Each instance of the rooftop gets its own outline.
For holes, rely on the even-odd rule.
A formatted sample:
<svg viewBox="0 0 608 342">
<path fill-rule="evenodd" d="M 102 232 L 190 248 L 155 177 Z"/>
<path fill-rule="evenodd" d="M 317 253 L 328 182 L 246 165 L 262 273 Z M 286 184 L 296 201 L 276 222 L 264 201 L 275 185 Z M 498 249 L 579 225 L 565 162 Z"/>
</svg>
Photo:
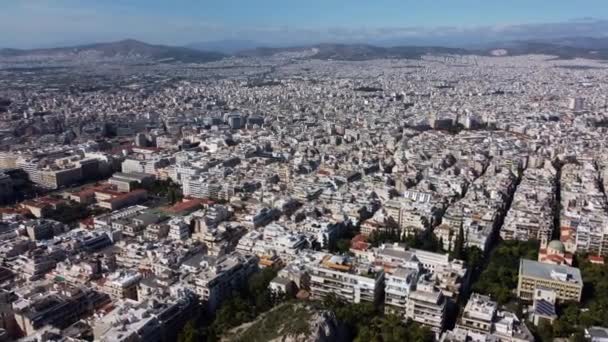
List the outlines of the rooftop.
<svg viewBox="0 0 608 342">
<path fill-rule="evenodd" d="M 520 264 L 520 275 L 542 279 L 556 281 L 568 282 L 570 283 L 583 285 L 582 277 L 579 268 L 569 267 L 571 266 L 547 264 L 535 261 L 525 259 L 521 259 Z"/>
</svg>

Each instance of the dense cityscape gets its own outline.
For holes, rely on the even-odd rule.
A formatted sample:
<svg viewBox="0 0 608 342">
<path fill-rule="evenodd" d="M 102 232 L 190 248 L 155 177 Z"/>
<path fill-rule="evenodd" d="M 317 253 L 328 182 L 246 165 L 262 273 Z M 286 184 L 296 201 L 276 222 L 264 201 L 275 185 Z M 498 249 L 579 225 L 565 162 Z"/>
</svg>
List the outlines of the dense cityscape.
<svg viewBox="0 0 608 342">
<path fill-rule="evenodd" d="M 492 56 L 426 54 L 419 58 L 344 60 L 315 58 L 316 48 L 278 51 L 268 55 L 238 55 L 202 63 L 137 63 L 130 57 L 104 60 L 83 53 L 71 64 L 59 57 L 0 58 L 0 276 L 0 341 L 496 341 L 605 340 L 608 335 L 608 205 L 605 190 L 608 185 L 608 68 L 605 61 L 534 54 L 509 55 L 497 50 Z"/>
</svg>

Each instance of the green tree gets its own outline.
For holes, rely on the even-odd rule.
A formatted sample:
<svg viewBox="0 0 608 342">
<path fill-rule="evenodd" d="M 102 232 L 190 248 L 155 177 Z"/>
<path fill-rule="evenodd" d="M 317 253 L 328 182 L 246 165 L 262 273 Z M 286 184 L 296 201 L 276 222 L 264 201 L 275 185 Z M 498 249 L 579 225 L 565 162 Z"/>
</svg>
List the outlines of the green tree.
<svg viewBox="0 0 608 342">
<path fill-rule="evenodd" d="M 390 229 L 386 231 L 375 231 L 370 234 L 368 241 L 372 246 L 377 247 L 384 243 L 390 243 L 399 242 L 401 239 L 401 237 L 398 229 Z"/>
<path fill-rule="evenodd" d="M 548 321 L 543 320 L 536 329 L 537 333 L 537 338 L 542 342 L 548 342 L 553 341 L 554 336 L 553 332 L 553 328 L 550 323 L 546 322 Z"/>
<path fill-rule="evenodd" d="M 585 337 L 585 336 L 584 332 L 580 331 L 578 331 L 574 333 L 569 339 L 570 342 L 584 342 L 588 340 Z"/>
<path fill-rule="evenodd" d="M 348 253 L 350 250 L 350 244 L 351 244 L 349 239 L 341 239 L 337 241 L 336 246 L 336 251 L 339 253 Z"/>
<path fill-rule="evenodd" d="M 276 295 L 269 289 L 269 283 L 276 277 L 277 271 L 271 268 L 266 268 L 249 277 L 248 281 L 240 292 L 236 293 L 223 303 L 217 312 L 215 318 L 205 332 L 206 341 L 213 341 L 217 340 L 225 333 L 229 330 L 239 325 L 252 321 L 261 314 L 267 311 L 280 302 L 285 298 L 284 296 Z"/>
<path fill-rule="evenodd" d="M 464 237 L 464 233 L 463 224 L 461 223 L 459 228 L 459 232 L 454 245 L 452 257 L 455 259 L 463 259 L 464 255 L 464 243 L 465 245 Z"/>
<path fill-rule="evenodd" d="M 423 327 L 413 321 L 403 322 L 400 317 L 391 314 L 385 315 L 379 311 L 370 303 L 361 303 L 355 304 L 344 302 L 335 295 L 331 294 L 324 298 L 322 305 L 325 309 L 334 312 L 338 321 L 346 326 L 346 330 L 352 333 L 351 339 L 356 342 L 365 342 L 369 341 L 388 342 L 414 341 L 429 342 L 434 341 L 434 333 L 426 327 Z"/>
<path fill-rule="evenodd" d="M 174 204 L 178 202 L 179 200 L 179 194 L 177 190 L 173 188 L 170 188 L 167 193 L 167 199 L 170 204 Z"/>
<path fill-rule="evenodd" d="M 240 296 L 236 296 L 231 298 L 223 304 L 217 312 L 214 320 L 212 324 L 212 331 L 216 334 L 220 335 L 232 328 L 249 321 L 255 319 L 255 314 L 253 311 L 253 307 L 245 300 Z"/>
<path fill-rule="evenodd" d="M 440 252 L 443 250 L 443 246 L 441 242 L 437 238 L 430 229 L 426 229 L 426 230 L 420 233 L 414 234 L 410 234 L 409 236 L 405 237 L 404 241 L 409 247 L 423 250 L 433 252 Z"/>
<path fill-rule="evenodd" d="M 59 206 L 53 210 L 49 213 L 48 218 L 49 218 L 68 225 L 77 223 L 79 221 L 86 218 L 92 214 L 92 211 L 84 204 L 73 202 L 71 202 L 64 205 Z"/>
<path fill-rule="evenodd" d="M 201 340 L 202 339 L 202 335 L 196 326 L 196 322 L 193 320 L 189 320 L 186 324 L 183 329 L 178 336 L 178 342 L 197 342 Z"/>
<path fill-rule="evenodd" d="M 518 280 L 520 259 L 525 258 L 534 260 L 537 258 L 538 242 L 534 241 L 503 241 L 493 250 L 488 264 L 473 285 L 473 290 L 476 292 L 489 295 L 503 305 L 514 299 L 514 294 L 513 290 L 517 287 Z M 475 253 L 479 253 L 471 251 L 471 259 Z"/>
<path fill-rule="evenodd" d="M 478 269 L 481 268 L 483 260 L 483 251 L 477 247 L 476 246 L 472 246 L 465 249 L 464 252 L 466 265 L 473 271 Z"/>
</svg>

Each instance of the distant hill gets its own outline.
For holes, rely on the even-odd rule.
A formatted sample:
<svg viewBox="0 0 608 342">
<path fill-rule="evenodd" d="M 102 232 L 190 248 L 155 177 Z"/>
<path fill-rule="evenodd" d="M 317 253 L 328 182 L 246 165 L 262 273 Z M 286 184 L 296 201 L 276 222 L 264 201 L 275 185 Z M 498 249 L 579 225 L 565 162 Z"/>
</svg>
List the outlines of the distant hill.
<svg viewBox="0 0 608 342">
<path fill-rule="evenodd" d="M 563 37 L 561 38 L 556 38 L 537 40 L 532 40 L 535 42 L 544 43 L 575 48 L 595 50 L 596 49 L 608 49 L 608 37 Z"/>
<path fill-rule="evenodd" d="M 259 57 L 271 56 L 278 53 L 289 52 L 308 51 L 313 50 L 316 52 L 310 58 L 321 59 L 329 59 L 357 61 L 384 58 L 402 58 L 417 59 L 426 54 L 467 54 L 467 50 L 454 48 L 434 47 L 419 47 L 413 46 L 393 47 L 387 48 L 364 44 L 316 44 L 318 45 L 283 48 L 271 48 L 263 47 L 245 51 L 241 51 L 236 54 L 240 56 Z"/>
<path fill-rule="evenodd" d="M 584 47 L 584 43 L 578 46 L 569 46 L 564 44 L 573 43 L 572 41 L 563 40 L 558 44 L 554 43 L 531 41 L 516 41 L 496 44 L 491 48 L 485 50 L 480 54 L 487 55 L 506 55 L 513 56 L 535 54 L 551 55 L 563 59 L 581 58 L 607 60 L 608 58 L 608 49 L 601 44 L 596 47 Z M 498 53 L 499 50 L 503 50 Z"/>
<path fill-rule="evenodd" d="M 263 47 L 237 52 L 237 56 L 258 57 L 272 56 L 279 53 L 313 51 L 308 58 L 358 61 L 365 60 L 388 58 L 403 59 L 419 59 L 425 55 L 468 55 L 491 56 L 515 56 L 535 54 L 551 55 L 562 59 L 583 58 L 608 60 L 608 50 L 599 39 L 593 48 L 585 46 L 594 44 L 582 44 L 580 40 L 576 40 L 581 46 L 570 46 L 552 43 L 531 41 L 519 41 L 495 43 L 476 48 L 459 48 L 432 46 L 405 46 L 385 47 L 363 44 L 321 44 L 306 46 L 283 48 L 273 48 Z"/>
<path fill-rule="evenodd" d="M 387 48 L 360 44 L 352 45 L 330 44 L 323 44 L 315 46 L 320 50 L 314 58 L 326 59 L 349 60 L 364 60 L 380 58 L 414 59 L 418 59 L 424 55 L 429 54 L 433 55 L 456 54 L 467 54 L 465 50 L 461 49 L 438 47 L 429 47 L 409 46 L 391 47 Z"/>
<path fill-rule="evenodd" d="M 608 38 L 574 37 L 554 39 L 502 42 L 493 43 L 475 47 L 462 48 L 435 46 L 403 46 L 385 47 L 367 44 L 322 44 L 288 47 L 259 47 L 257 42 L 242 40 L 229 40 L 191 44 L 187 47 L 176 47 L 160 45 L 153 45 L 138 41 L 132 40 L 57 48 L 25 50 L 11 49 L 0 49 L 0 58 L 36 60 L 60 60 L 65 61 L 87 59 L 122 59 L 152 61 L 204 62 L 219 60 L 230 55 L 244 57 L 267 57 L 282 53 L 301 53 L 300 58 L 357 61 L 388 58 L 401 59 L 419 59 L 425 55 L 469 55 L 492 56 L 515 56 L 533 54 L 551 55 L 563 59 L 582 58 L 608 60 Z"/>
<path fill-rule="evenodd" d="M 241 51 L 253 49 L 265 45 L 254 41 L 246 40 L 219 40 L 217 41 L 201 42 L 197 42 L 186 45 L 185 47 L 188 48 L 201 51 L 214 51 L 222 53 L 231 55 Z"/>
<path fill-rule="evenodd" d="M 202 51 L 181 47 L 176 47 L 160 45 L 153 45 L 138 41 L 129 39 L 116 42 L 91 44 L 78 46 L 43 49 L 20 50 L 14 49 L 4 49 L 0 50 L 0 57 L 44 58 L 78 59 L 85 58 L 119 58 L 139 59 L 153 61 L 165 60 L 168 61 L 191 62 L 207 62 L 220 60 L 226 56 L 222 53 Z"/>
</svg>

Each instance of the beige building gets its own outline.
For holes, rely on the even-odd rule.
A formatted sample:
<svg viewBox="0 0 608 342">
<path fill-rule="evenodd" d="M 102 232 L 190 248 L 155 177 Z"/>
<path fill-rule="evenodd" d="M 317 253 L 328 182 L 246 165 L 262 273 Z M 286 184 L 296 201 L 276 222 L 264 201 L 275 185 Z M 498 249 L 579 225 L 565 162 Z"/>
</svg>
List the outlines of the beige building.
<svg viewBox="0 0 608 342">
<path fill-rule="evenodd" d="M 580 302 L 582 293 L 583 284 L 580 269 L 564 265 L 558 265 L 542 263 L 536 261 L 521 259 L 517 292 L 518 297 L 523 300 L 530 301 L 534 300 L 534 293 L 537 288 L 550 289 L 554 290 L 558 301 L 573 301 Z"/>
<path fill-rule="evenodd" d="M 142 277 L 139 273 L 130 271 L 126 272 L 110 274 L 107 278 L 102 279 L 100 289 L 109 295 L 113 300 L 126 299 L 130 299 L 137 300 L 137 288 Z"/>
</svg>

